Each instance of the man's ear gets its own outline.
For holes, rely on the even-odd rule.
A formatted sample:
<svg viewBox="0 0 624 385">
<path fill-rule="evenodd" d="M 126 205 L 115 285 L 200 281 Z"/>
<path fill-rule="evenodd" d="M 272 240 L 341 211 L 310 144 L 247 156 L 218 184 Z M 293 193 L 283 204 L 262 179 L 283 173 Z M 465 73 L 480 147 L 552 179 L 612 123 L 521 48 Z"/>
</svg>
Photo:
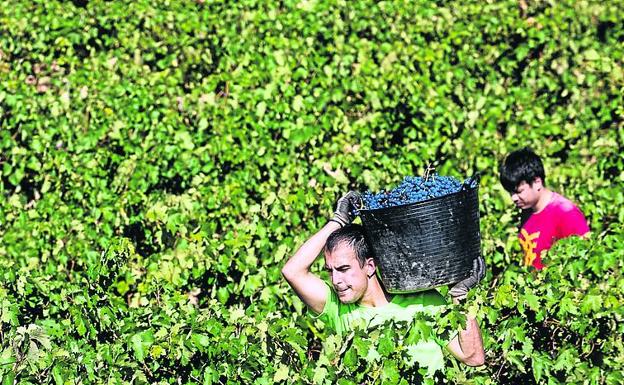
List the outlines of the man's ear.
<svg viewBox="0 0 624 385">
<path fill-rule="evenodd" d="M 532 187 L 538 190 L 542 189 L 543 187 L 543 182 L 542 178 L 538 176 L 539 177 L 535 177 L 531 186 Z"/>
<path fill-rule="evenodd" d="M 365 263 L 364 268 L 366 271 L 366 273 L 369 278 L 373 276 L 375 274 L 376 270 L 376 266 L 375 262 L 373 258 L 367 258 Z"/>
</svg>

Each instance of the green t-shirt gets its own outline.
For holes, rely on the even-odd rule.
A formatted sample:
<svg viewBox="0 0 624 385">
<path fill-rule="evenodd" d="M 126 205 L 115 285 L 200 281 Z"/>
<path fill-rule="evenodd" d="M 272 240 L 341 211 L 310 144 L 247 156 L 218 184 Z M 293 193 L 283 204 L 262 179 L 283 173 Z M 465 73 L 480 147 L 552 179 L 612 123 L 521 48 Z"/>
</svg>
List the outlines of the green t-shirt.
<svg viewBox="0 0 624 385">
<path fill-rule="evenodd" d="M 380 325 L 391 319 L 397 321 L 411 321 L 416 313 L 423 313 L 436 317 L 443 309 L 447 302 L 436 290 L 432 290 L 410 294 L 394 295 L 392 299 L 387 305 L 376 307 L 367 307 L 354 304 L 344 304 L 340 302 L 336 294 L 328 285 L 328 297 L 322 313 L 316 315 L 338 334 L 342 335 L 351 330 L 357 325 L 370 328 Z M 437 370 L 443 369 L 444 363 L 442 348 L 449 342 L 435 337 L 428 340 L 420 341 L 415 345 L 406 347 L 410 350 L 410 354 L 419 365 L 428 369 L 428 373 L 432 374 Z"/>
</svg>

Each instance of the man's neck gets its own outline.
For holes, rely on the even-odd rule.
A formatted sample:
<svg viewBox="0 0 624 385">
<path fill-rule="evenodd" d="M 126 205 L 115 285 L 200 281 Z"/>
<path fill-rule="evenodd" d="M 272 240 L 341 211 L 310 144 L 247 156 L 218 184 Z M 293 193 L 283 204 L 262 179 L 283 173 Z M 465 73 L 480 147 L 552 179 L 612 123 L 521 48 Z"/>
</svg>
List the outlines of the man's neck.
<svg viewBox="0 0 624 385">
<path fill-rule="evenodd" d="M 533 206 L 533 211 L 534 213 L 538 213 L 542 211 L 548 204 L 551 200 L 553 195 L 553 192 L 549 190 L 544 188 L 541 192 L 538 201 L 534 207 Z"/>
<path fill-rule="evenodd" d="M 359 302 L 359 306 L 371 307 L 375 307 L 387 305 L 391 300 L 391 296 L 383 290 L 383 289 L 376 277 L 369 282 L 368 290 Z"/>
</svg>

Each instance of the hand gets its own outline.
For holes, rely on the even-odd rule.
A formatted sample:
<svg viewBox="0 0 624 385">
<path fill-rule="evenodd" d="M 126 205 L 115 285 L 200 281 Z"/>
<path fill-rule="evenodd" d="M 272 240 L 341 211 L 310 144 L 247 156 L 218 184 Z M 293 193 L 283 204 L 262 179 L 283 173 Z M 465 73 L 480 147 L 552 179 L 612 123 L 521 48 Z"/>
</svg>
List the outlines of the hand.
<svg viewBox="0 0 624 385">
<path fill-rule="evenodd" d="M 332 218 L 329 220 L 339 223 L 341 227 L 351 223 L 355 218 L 353 212 L 355 208 L 357 203 L 361 198 L 359 193 L 355 191 L 350 191 L 342 196 L 337 202 L 335 211 Z"/>
<path fill-rule="evenodd" d="M 457 283 L 450 289 L 449 294 L 455 299 L 461 299 L 465 298 L 470 289 L 476 286 L 481 280 L 484 277 L 486 268 L 485 262 L 482 256 L 480 256 L 473 261 L 473 267 L 471 275 L 467 278 Z"/>
</svg>

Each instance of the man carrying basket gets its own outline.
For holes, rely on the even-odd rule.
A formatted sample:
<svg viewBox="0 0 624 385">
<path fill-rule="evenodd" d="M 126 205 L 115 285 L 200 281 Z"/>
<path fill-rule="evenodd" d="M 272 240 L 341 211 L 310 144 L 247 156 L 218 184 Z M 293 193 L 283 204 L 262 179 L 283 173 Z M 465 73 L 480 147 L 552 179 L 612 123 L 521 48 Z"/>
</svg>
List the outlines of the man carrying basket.
<svg viewBox="0 0 624 385">
<path fill-rule="evenodd" d="M 432 290 L 409 294 L 392 295 L 385 290 L 376 273 L 376 263 L 362 227 L 353 223 L 354 203 L 359 200 L 359 193 L 351 191 L 338 200 L 336 211 L 326 225 L 303 244 L 284 266 L 281 272 L 289 284 L 314 315 L 322 319 L 340 335 L 352 329 L 355 323 L 364 322 L 370 327 L 382 324 L 387 320 L 410 321 L 417 312 L 434 316 L 440 313 L 446 301 L 436 290 Z M 460 361 L 470 366 L 484 365 L 484 348 L 478 324 L 473 317 L 467 316 L 466 329 L 462 330 L 449 341 L 421 341 L 418 346 L 420 357 L 417 361 L 431 372 L 443 367 L 443 356 L 441 347 L 445 347 Z M 453 286 L 449 292 L 454 303 L 458 303 L 484 276 L 485 268 L 483 258 L 479 257 L 475 262 L 471 276 Z M 322 250 L 325 258 L 325 267 L 331 279 L 331 286 L 309 270 Z"/>
</svg>

